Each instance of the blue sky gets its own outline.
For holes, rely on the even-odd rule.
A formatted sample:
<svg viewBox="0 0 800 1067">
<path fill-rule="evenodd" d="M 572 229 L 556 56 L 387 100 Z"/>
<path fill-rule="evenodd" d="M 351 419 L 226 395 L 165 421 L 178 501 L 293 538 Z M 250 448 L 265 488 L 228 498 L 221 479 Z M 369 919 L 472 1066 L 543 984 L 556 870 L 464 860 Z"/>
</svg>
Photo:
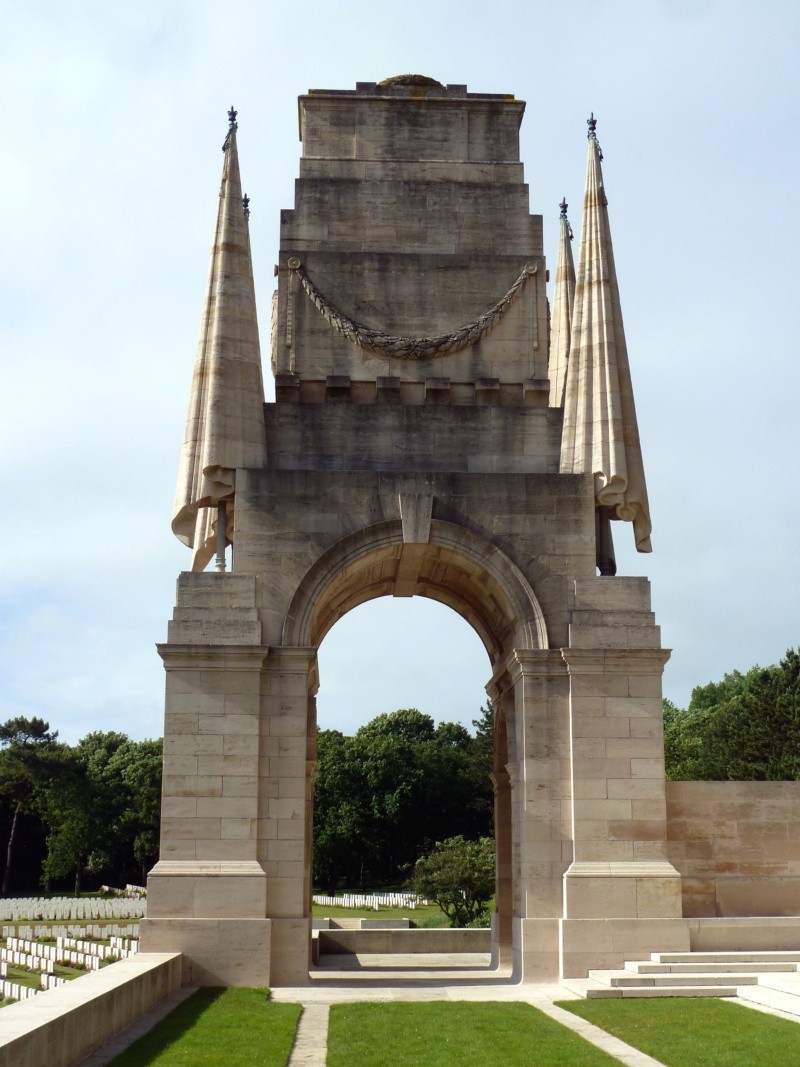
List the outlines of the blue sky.
<svg viewBox="0 0 800 1067">
<path fill-rule="evenodd" d="M 280 209 L 291 207 L 299 154 L 296 97 L 309 88 L 352 88 L 355 82 L 415 71 L 484 92 L 511 92 L 528 103 L 520 144 L 534 212 L 544 214 L 546 251 L 554 266 L 559 202 L 566 195 L 577 228 L 585 165 L 585 119 L 593 109 L 598 125 L 654 527 L 652 556 L 636 556 L 627 526 L 616 535 L 620 572 L 649 575 L 665 645 L 674 649 L 664 692 L 683 704 L 694 685 L 780 657 L 799 635 L 798 406 L 800 375 L 795 320 L 799 207 L 797 115 L 800 9 L 796 4 L 666 0 L 486 4 L 467 0 L 282 4 L 247 0 L 232 7 L 196 0 L 6 3 L 1 3 L 0 88 L 6 109 L 0 165 L 3 248 L 0 284 L 0 438 L 5 458 L 5 541 L 0 589 L 0 717 L 41 714 L 70 741 L 93 729 L 120 729 L 137 738 L 161 733 L 163 671 L 153 645 L 164 638 L 178 572 L 190 562 L 169 523 L 218 187 L 227 108 L 238 107 L 243 181 L 252 201 L 251 229 L 264 350 Z M 454 613 L 417 599 L 366 604 L 336 625 L 321 649 L 320 721 L 348 731 L 380 711 L 413 704 L 439 718 L 472 720 L 482 700 L 489 664 L 476 637 Z"/>
</svg>

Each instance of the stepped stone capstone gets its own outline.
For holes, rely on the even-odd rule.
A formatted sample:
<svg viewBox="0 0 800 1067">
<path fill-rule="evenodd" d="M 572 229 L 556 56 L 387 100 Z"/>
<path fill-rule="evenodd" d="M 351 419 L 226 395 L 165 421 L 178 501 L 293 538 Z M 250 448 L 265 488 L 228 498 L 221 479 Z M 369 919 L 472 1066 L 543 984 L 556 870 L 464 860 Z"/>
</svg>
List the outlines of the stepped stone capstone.
<svg viewBox="0 0 800 1067">
<path fill-rule="evenodd" d="M 172 526 L 174 532 L 194 553 L 192 570 L 204 570 L 215 549 L 219 502 L 226 501 L 228 540 L 232 540 L 235 473 L 237 469 L 262 466 L 266 460 L 262 408 L 264 397 L 255 294 L 249 238 L 248 211 L 242 193 L 238 159 L 236 111 L 230 110 L 218 212 L 183 444 Z"/>
<path fill-rule="evenodd" d="M 549 361 L 550 393 L 550 406 L 556 408 L 563 406 L 565 385 L 571 338 L 571 325 L 574 308 L 576 278 L 572 250 L 573 233 L 567 215 L 568 204 L 562 199 L 559 229 L 559 240 L 552 315 Z"/>
<path fill-rule="evenodd" d="M 588 161 L 573 317 L 570 332 L 570 355 L 566 375 L 563 434 L 560 472 L 593 474 L 597 506 L 608 508 L 612 518 L 632 521 L 637 551 L 651 552 L 651 523 L 638 428 L 602 172 L 602 156 L 595 132 L 596 121 L 592 116 L 590 123 Z"/>
</svg>

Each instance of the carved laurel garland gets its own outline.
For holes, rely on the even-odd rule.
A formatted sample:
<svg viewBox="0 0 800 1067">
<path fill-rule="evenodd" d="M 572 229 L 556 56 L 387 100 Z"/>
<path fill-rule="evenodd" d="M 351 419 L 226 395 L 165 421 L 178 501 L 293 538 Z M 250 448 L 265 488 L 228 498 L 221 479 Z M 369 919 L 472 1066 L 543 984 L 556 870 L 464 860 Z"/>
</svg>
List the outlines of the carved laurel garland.
<svg viewBox="0 0 800 1067">
<path fill-rule="evenodd" d="M 506 294 L 493 307 L 473 321 L 453 332 L 433 338 L 392 336 L 371 329 L 350 318 L 335 308 L 317 288 L 303 269 L 299 259 L 293 257 L 287 262 L 290 269 L 296 273 L 304 290 L 314 305 L 330 325 L 350 341 L 363 349 L 397 358 L 416 360 L 426 360 L 456 353 L 480 341 L 496 324 L 514 302 L 529 278 L 536 274 L 537 268 L 536 264 L 527 264 Z"/>
</svg>

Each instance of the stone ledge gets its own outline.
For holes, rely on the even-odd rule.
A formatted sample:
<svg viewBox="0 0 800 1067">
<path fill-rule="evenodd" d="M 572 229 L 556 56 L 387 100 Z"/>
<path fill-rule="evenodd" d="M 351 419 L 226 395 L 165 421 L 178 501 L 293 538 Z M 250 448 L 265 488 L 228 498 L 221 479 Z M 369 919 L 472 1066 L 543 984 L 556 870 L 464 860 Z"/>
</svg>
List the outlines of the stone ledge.
<svg viewBox="0 0 800 1067">
<path fill-rule="evenodd" d="M 574 861 L 565 873 L 565 877 L 604 878 L 634 877 L 639 878 L 645 877 L 670 878 L 680 877 L 679 873 L 672 864 L 667 861 L 647 861 L 634 860 L 630 861 Z"/>
<path fill-rule="evenodd" d="M 30 999 L 2 1009 L 2 1033 L 0 1037 L 0 1067 L 73 1067 L 181 986 L 181 957 L 179 953 L 141 953 L 134 957 L 109 966 Z"/>
<path fill-rule="evenodd" d="M 271 938 L 272 920 L 264 918 L 187 918 L 147 918 L 140 924 L 140 944 L 149 950 L 178 952 L 182 965 L 182 985 L 213 986 L 239 986 L 268 987 L 270 982 Z M 40 1067 L 47 1060 L 43 1060 L 35 1067 Z M 1 1060 L 0 1067 L 7 1067 Z"/>
<path fill-rule="evenodd" d="M 264 878 L 266 873 L 258 861 L 243 861 L 223 860 L 219 861 L 187 860 L 182 861 L 174 860 L 160 860 L 150 872 L 150 876 L 175 877 L 195 877 L 200 876 L 209 877 L 253 877 Z"/>
</svg>

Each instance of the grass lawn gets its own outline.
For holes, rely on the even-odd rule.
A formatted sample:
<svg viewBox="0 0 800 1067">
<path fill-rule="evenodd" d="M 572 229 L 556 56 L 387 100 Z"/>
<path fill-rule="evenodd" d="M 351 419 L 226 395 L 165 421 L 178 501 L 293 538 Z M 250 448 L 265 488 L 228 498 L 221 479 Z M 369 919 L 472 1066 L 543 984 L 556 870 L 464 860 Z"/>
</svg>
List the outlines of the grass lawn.
<svg viewBox="0 0 800 1067">
<path fill-rule="evenodd" d="M 766 1066 L 800 1064 L 800 1024 L 759 1012 L 724 1000 L 667 998 L 663 999 L 626 999 L 560 1001 L 559 1006 L 576 1014 L 671 1067 L 752 1067 L 757 1064 Z"/>
<path fill-rule="evenodd" d="M 32 971 L 14 964 L 8 964 L 7 980 L 23 986 L 28 986 L 36 989 L 40 989 L 40 973 Z M 66 967 L 56 964 L 54 968 L 55 977 L 71 980 L 82 976 L 89 972 L 84 969 L 73 967 Z"/>
<path fill-rule="evenodd" d="M 223 1067 L 285 1067 L 292 1047 L 300 1010 L 300 1005 L 269 1002 L 267 990 L 239 988 L 220 989 L 206 988 L 199 990 L 180 1005 L 154 1028 L 112 1061 L 110 1067 Z"/>
<path fill-rule="evenodd" d="M 619 1067 L 619 1062 L 527 1004 L 487 1002 L 407 1002 L 382 1004 L 370 1003 L 332 1006 L 330 1017 L 327 1067 L 386 1067 L 391 1064 L 406 1067 L 578 1067 Z"/>
<path fill-rule="evenodd" d="M 389 919 L 408 918 L 415 926 L 423 926 L 428 920 L 441 918 L 445 925 L 448 921 L 437 905 L 418 906 L 414 909 L 394 907 L 381 907 L 378 911 L 364 908 L 348 908 L 313 904 L 312 912 L 313 918 L 346 918 Z"/>
</svg>

